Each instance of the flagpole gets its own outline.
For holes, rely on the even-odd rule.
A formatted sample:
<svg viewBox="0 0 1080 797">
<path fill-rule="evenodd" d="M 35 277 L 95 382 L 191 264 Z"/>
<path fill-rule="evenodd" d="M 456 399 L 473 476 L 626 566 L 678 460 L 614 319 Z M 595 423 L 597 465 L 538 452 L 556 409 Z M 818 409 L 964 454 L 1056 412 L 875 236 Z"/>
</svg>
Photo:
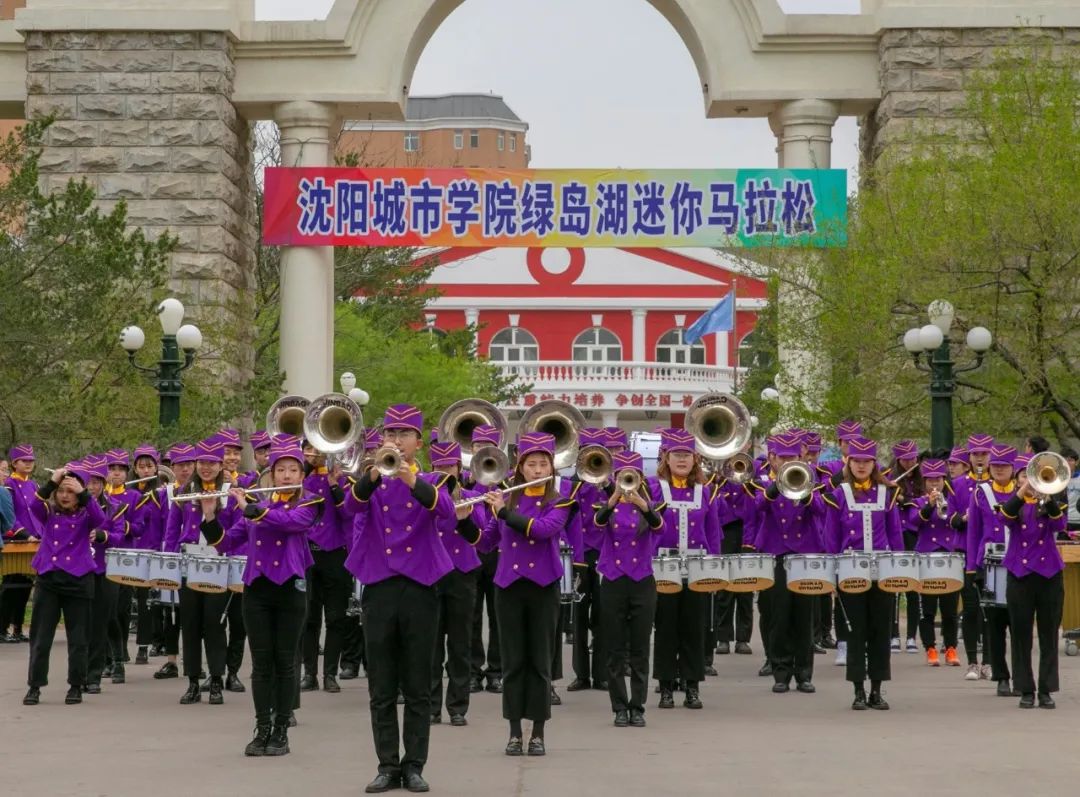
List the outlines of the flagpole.
<svg viewBox="0 0 1080 797">
<path fill-rule="evenodd" d="M 737 277 L 733 276 L 731 292 L 732 294 L 732 321 L 730 334 L 731 338 L 729 346 L 729 350 L 730 354 L 729 359 L 733 365 L 733 383 L 734 391 L 737 395 L 739 386 L 738 381 L 738 367 L 739 361 L 737 345 Z"/>
</svg>

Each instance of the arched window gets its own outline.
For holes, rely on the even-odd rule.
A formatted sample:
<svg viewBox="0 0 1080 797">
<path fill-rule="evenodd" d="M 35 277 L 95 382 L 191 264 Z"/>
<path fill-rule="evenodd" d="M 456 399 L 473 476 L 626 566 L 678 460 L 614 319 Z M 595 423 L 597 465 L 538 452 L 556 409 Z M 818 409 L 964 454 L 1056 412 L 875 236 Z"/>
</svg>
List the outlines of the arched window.
<svg viewBox="0 0 1080 797">
<path fill-rule="evenodd" d="M 489 347 L 489 360 L 497 362 L 518 362 L 537 361 L 539 357 L 539 349 L 537 341 L 531 333 L 519 327 L 508 327 L 498 332 L 492 337 Z"/>
<path fill-rule="evenodd" d="M 687 344 L 684 339 L 685 330 L 681 327 L 667 331 L 659 340 L 656 347 L 656 361 L 660 363 L 668 363 L 682 365 L 704 365 L 706 360 L 706 348 L 700 341 L 695 344 Z"/>
<path fill-rule="evenodd" d="M 594 327 L 584 331 L 578 335 L 573 344 L 573 360 L 579 362 L 618 362 L 622 360 L 622 346 L 617 336 L 609 330 L 601 327 Z"/>
<path fill-rule="evenodd" d="M 767 369 L 773 366 L 773 356 L 759 339 L 761 337 L 758 331 L 754 330 L 743 337 L 739 344 L 738 353 L 738 368 L 758 368 Z"/>
</svg>

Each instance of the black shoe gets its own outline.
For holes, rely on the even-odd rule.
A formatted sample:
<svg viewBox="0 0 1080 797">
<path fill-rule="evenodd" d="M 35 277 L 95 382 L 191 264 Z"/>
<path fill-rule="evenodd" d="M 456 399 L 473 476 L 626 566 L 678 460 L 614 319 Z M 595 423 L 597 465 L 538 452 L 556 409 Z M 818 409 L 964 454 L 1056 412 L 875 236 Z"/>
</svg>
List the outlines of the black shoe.
<svg viewBox="0 0 1080 797">
<path fill-rule="evenodd" d="M 287 726 L 291 728 L 297 727 L 297 720 L 294 712 L 291 712 L 288 719 Z"/>
<path fill-rule="evenodd" d="M 658 704 L 658 708 L 665 709 L 670 709 L 674 708 L 673 694 L 672 690 L 661 687 L 660 692 L 660 698 Z"/>
<path fill-rule="evenodd" d="M 997 696 L 1002 697 L 1009 697 L 1013 696 L 1012 691 L 1008 680 L 999 680 L 997 684 Z"/>
<path fill-rule="evenodd" d="M 726 641 L 721 641 L 723 642 L 718 642 L 715 649 L 715 653 L 721 655 L 729 655 L 731 651 L 730 643 Z"/>
<path fill-rule="evenodd" d="M 429 792 L 430 788 L 427 782 L 424 780 L 419 772 L 409 772 L 404 775 L 402 781 L 404 788 L 410 792 L 419 793 Z"/>
<path fill-rule="evenodd" d="M 65 705 L 72 705 L 82 703 L 82 689 L 78 686 L 71 686 L 65 696 Z"/>
<path fill-rule="evenodd" d="M 775 682 L 772 687 L 772 693 L 786 693 L 790 691 L 790 687 L 789 683 L 785 682 Z"/>
<path fill-rule="evenodd" d="M 382 793 L 394 789 L 399 788 L 401 784 L 401 776 L 395 774 L 379 773 L 374 780 L 369 783 L 365 788 L 365 793 Z"/>
<path fill-rule="evenodd" d="M 692 685 L 688 683 L 683 703 L 684 707 L 691 709 L 699 709 L 703 708 L 703 704 L 700 698 L 698 688 L 696 684 Z"/>
<path fill-rule="evenodd" d="M 180 704 L 185 705 L 193 704 L 201 701 L 201 692 L 199 684 L 197 681 L 191 681 L 187 690 L 180 699 Z"/>
<path fill-rule="evenodd" d="M 630 718 L 629 722 L 631 727 L 645 727 L 646 723 L 643 710 L 639 709 L 630 709 Z"/>
<path fill-rule="evenodd" d="M 269 738 L 266 743 L 264 751 L 264 756 L 280 756 L 290 753 L 287 734 L 287 724 L 282 723 L 274 725 Z"/>
<path fill-rule="evenodd" d="M 552 685 L 550 698 L 551 705 L 556 706 L 561 706 L 562 702 L 561 698 L 553 686 Z"/>
<path fill-rule="evenodd" d="M 225 690 L 236 693 L 241 693 L 246 692 L 246 688 L 235 672 L 228 672 L 225 682 Z"/>
<path fill-rule="evenodd" d="M 209 705 L 221 705 L 224 703 L 223 696 L 223 685 L 220 678 L 212 678 L 209 691 Z M 267 752 L 266 755 L 272 755 L 272 753 Z"/>
<path fill-rule="evenodd" d="M 159 680 L 177 678 L 179 675 L 177 664 L 173 662 L 166 662 L 158 671 L 154 673 L 154 678 Z"/>
<path fill-rule="evenodd" d="M 884 699 L 880 692 L 876 691 L 871 691 L 868 701 L 869 708 L 876 710 L 889 710 L 890 706 Z"/>
<path fill-rule="evenodd" d="M 590 689 L 591 685 L 589 679 L 575 678 L 567 687 L 567 692 L 575 692 Z"/>
<path fill-rule="evenodd" d="M 271 735 L 271 725 L 269 723 L 262 725 L 257 725 L 254 737 L 245 748 L 244 752 L 245 756 L 252 757 L 258 757 L 264 755 L 267 742 Z"/>
<path fill-rule="evenodd" d="M 527 754 L 530 756 L 546 756 L 546 751 L 544 741 L 542 738 L 534 737 L 529 740 L 527 750 Z"/>
<path fill-rule="evenodd" d="M 341 689 L 335 676 L 325 676 L 323 680 L 323 690 L 329 693 L 340 693 Z"/>
<path fill-rule="evenodd" d="M 712 665 L 708 665 L 705 667 L 704 674 L 707 676 L 718 676 L 718 672 Z"/>
<path fill-rule="evenodd" d="M 736 654 L 748 655 L 752 655 L 752 649 L 747 642 L 737 642 L 734 649 Z"/>
<path fill-rule="evenodd" d="M 1047 693 L 1040 693 L 1038 696 L 1038 707 L 1045 709 L 1056 709 L 1056 704 L 1051 695 Z"/>
<path fill-rule="evenodd" d="M 813 642 L 813 652 L 816 654 L 824 654 L 827 652 L 825 647 L 821 644 L 817 642 Z"/>
<path fill-rule="evenodd" d="M 511 737 L 508 742 L 505 748 L 505 754 L 508 756 L 519 756 L 523 755 L 523 747 L 521 738 L 515 737 Z"/>
<path fill-rule="evenodd" d="M 200 691 L 204 693 L 208 692 L 210 690 L 211 682 L 211 678 L 207 676 L 204 676 L 201 672 L 199 677 L 203 679 L 200 685 Z"/>
<path fill-rule="evenodd" d="M 821 640 L 821 645 L 827 649 L 837 649 L 837 640 L 831 636 L 827 635 Z"/>
<path fill-rule="evenodd" d="M 595 679 L 593 681 L 592 688 L 597 691 L 608 691 L 609 685 L 607 681 L 603 681 Z"/>
<path fill-rule="evenodd" d="M 350 666 L 343 666 L 338 675 L 338 680 L 352 680 L 358 678 L 358 671 Z M 471 690 L 471 683 L 470 685 L 470 692 Z"/>
<path fill-rule="evenodd" d="M 1035 707 L 1035 695 L 1031 693 L 1027 693 L 1022 695 L 1018 706 L 1023 709 L 1031 709 Z"/>
<path fill-rule="evenodd" d="M 797 683 L 796 690 L 802 693 L 808 694 L 812 694 L 816 692 L 816 688 L 811 681 L 802 681 Z"/>
<path fill-rule="evenodd" d="M 464 714 L 450 714 L 450 725 L 454 727 L 462 727 L 468 724 Z"/>
<path fill-rule="evenodd" d="M 469 693 L 476 693 L 484 691 L 484 689 L 480 679 L 475 677 L 470 679 L 469 686 Z"/>
<path fill-rule="evenodd" d="M 113 668 L 113 664 L 111 662 L 107 662 L 104 666 L 102 672 L 102 677 L 107 679 L 112 677 Z"/>
<path fill-rule="evenodd" d="M 430 716 L 430 725 L 441 724 L 442 720 L 441 713 L 432 713 Z"/>
<path fill-rule="evenodd" d="M 309 691 L 317 691 L 319 687 L 317 679 L 315 675 L 309 673 L 303 676 L 300 682 L 300 691 L 304 692 Z"/>
<path fill-rule="evenodd" d="M 40 689 L 36 687 L 30 687 L 23 699 L 23 705 L 29 706 L 38 705 L 40 700 Z"/>
<path fill-rule="evenodd" d="M 134 663 L 137 665 L 144 665 L 149 663 L 148 651 L 146 645 L 138 647 Z"/>
<path fill-rule="evenodd" d="M 614 719 L 614 727 L 628 727 L 629 723 L 629 713 L 625 710 L 619 710 L 615 712 Z"/>
<path fill-rule="evenodd" d="M 503 692 L 502 680 L 500 676 L 493 676 L 489 675 L 487 678 L 488 684 L 487 682 L 486 692 L 500 694 Z"/>
<path fill-rule="evenodd" d="M 123 664 L 115 664 L 112 673 L 112 684 L 124 684 L 126 681 L 126 672 Z"/>
<path fill-rule="evenodd" d="M 758 676 L 763 677 L 773 676 L 773 668 L 770 662 L 767 659 L 758 672 Z"/>
<path fill-rule="evenodd" d="M 855 690 L 855 697 L 852 704 L 852 709 L 860 711 L 868 709 L 866 693 L 862 687 Z"/>
<path fill-rule="evenodd" d="M 88 694 L 100 694 L 102 690 L 101 689 L 100 683 L 94 682 L 92 683 L 88 683 L 84 688 L 84 692 Z"/>
</svg>

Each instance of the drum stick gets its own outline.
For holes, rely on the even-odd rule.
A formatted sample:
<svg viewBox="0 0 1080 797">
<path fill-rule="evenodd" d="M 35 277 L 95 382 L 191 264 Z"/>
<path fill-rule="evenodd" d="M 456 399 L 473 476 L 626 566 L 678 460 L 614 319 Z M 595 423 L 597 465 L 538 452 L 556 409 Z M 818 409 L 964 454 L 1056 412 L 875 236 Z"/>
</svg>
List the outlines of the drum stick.
<svg viewBox="0 0 1080 797">
<path fill-rule="evenodd" d="M 228 595 L 226 603 L 220 618 L 219 624 L 224 625 L 226 621 L 228 610 L 231 604 L 233 596 L 237 593 L 230 591 Z"/>
<path fill-rule="evenodd" d="M 837 594 L 837 601 L 840 606 L 841 610 L 844 620 L 845 625 L 849 634 L 851 633 L 851 627 L 850 622 L 848 616 L 846 612 L 846 608 L 843 603 L 842 594 L 838 589 Z"/>
</svg>

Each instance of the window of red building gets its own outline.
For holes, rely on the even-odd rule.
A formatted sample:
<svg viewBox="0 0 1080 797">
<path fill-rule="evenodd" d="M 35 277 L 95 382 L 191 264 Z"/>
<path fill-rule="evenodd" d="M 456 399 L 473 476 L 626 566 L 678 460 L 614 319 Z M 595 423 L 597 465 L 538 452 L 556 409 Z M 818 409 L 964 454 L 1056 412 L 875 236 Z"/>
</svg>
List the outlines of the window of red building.
<svg viewBox="0 0 1080 797">
<path fill-rule="evenodd" d="M 658 341 L 656 349 L 656 361 L 662 363 L 704 365 L 706 361 L 706 348 L 701 342 L 691 345 L 686 343 L 684 339 L 685 330 L 681 328 L 676 328 L 665 333 Z"/>
<path fill-rule="evenodd" d="M 509 327 L 498 332 L 492 337 L 489 347 L 489 359 L 498 362 L 512 362 L 535 361 L 539 360 L 539 347 L 536 339 L 530 332 L 518 327 Z"/>
</svg>

